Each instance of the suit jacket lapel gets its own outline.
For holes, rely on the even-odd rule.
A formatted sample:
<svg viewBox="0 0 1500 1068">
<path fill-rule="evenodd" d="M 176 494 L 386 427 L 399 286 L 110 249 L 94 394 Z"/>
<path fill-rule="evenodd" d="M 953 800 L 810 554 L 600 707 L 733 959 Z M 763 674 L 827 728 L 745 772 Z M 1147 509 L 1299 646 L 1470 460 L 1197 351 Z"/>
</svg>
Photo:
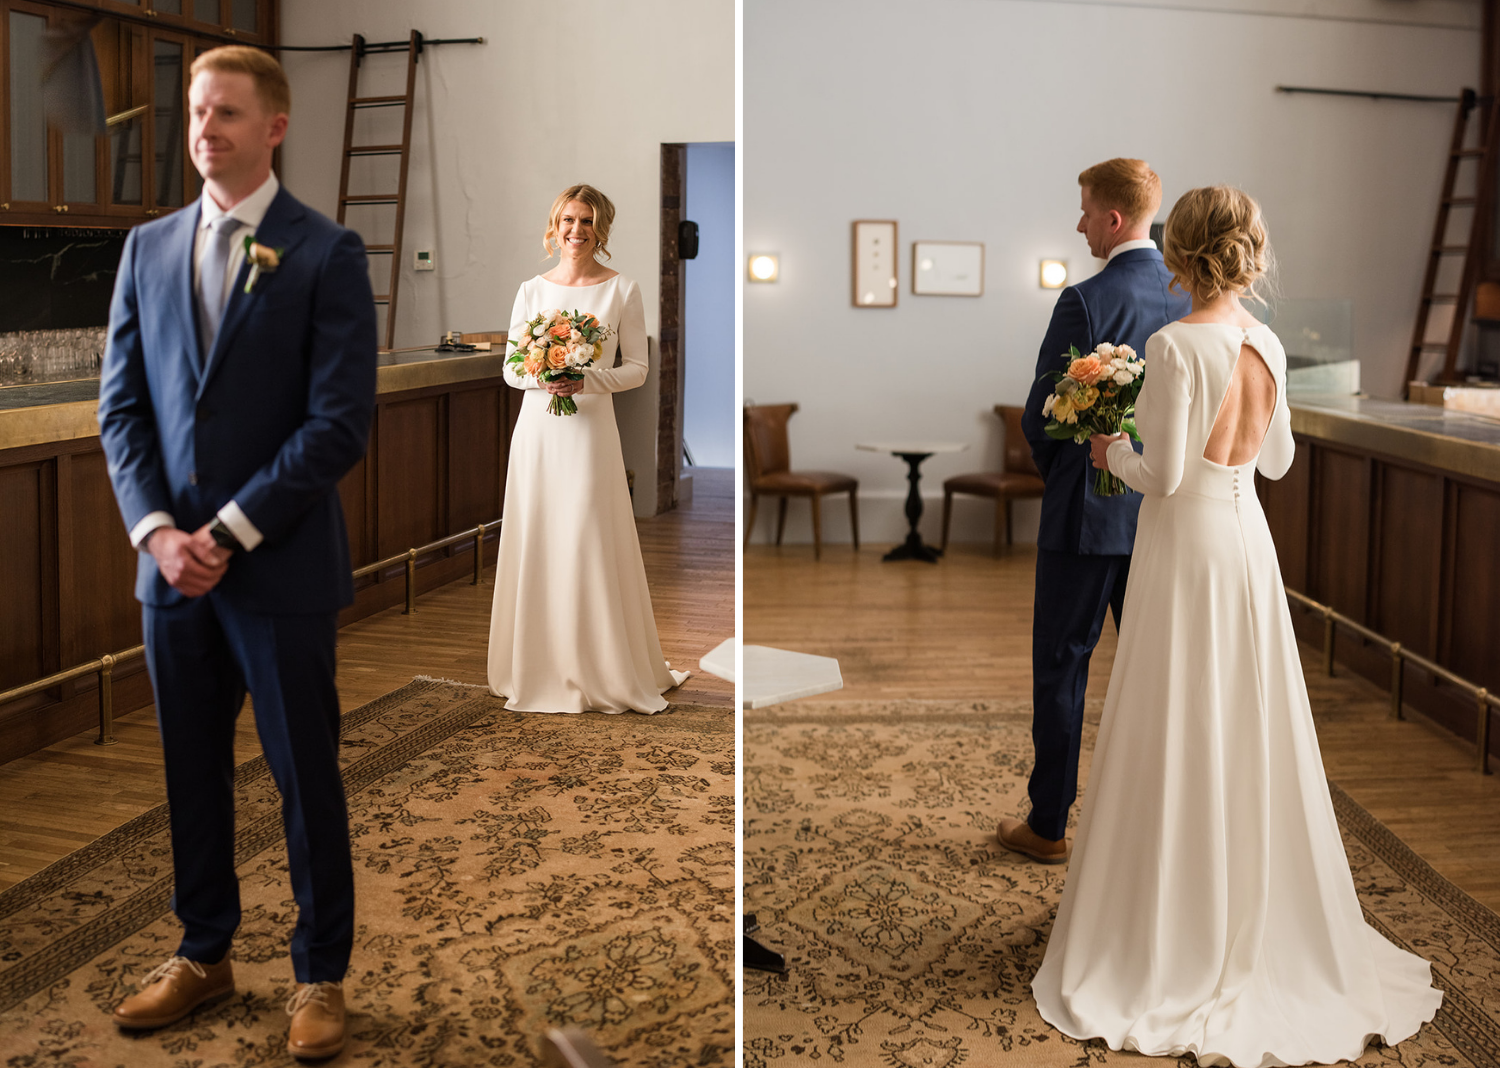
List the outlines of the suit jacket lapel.
<svg viewBox="0 0 1500 1068">
<path fill-rule="evenodd" d="M 197 305 L 194 287 L 194 252 L 202 204 L 196 202 L 191 209 L 177 212 L 173 217 L 178 223 L 178 230 L 170 239 L 171 251 L 167 262 L 175 264 L 175 275 L 171 284 L 175 299 L 171 301 L 179 314 L 186 347 L 191 362 L 190 373 L 201 381 L 206 354 L 201 351 L 200 333 L 197 328 Z"/>
<path fill-rule="evenodd" d="M 264 300 L 264 293 L 279 283 L 279 274 L 274 272 L 260 275 L 252 292 L 248 294 L 244 292 L 250 269 L 248 258 L 242 264 L 230 291 L 229 298 L 219 330 L 207 359 L 207 365 L 199 385 L 199 397 L 221 363 L 235 335 L 249 316 L 257 310 Z M 283 261 L 292 255 L 301 238 L 299 226 L 306 209 L 282 187 L 273 200 L 254 236 L 257 243 L 280 250 Z"/>
</svg>

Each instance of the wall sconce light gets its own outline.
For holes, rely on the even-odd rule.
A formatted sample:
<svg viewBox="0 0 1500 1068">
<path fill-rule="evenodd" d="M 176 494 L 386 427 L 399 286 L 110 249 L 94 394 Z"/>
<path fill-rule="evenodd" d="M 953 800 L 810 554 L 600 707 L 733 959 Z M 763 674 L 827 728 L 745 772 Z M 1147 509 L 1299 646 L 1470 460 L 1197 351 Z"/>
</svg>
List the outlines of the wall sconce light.
<svg viewBox="0 0 1500 1068">
<path fill-rule="evenodd" d="M 750 255 L 747 262 L 747 277 L 750 282 L 766 283 L 777 282 L 779 275 L 779 258 L 778 254 L 761 253 Z"/>
<path fill-rule="evenodd" d="M 1045 259 L 1040 261 L 1039 276 L 1040 286 L 1045 289 L 1059 289 L 1065 286 L 1068 275 L 1067 262 L 1059 260 Z"/>
</svg>

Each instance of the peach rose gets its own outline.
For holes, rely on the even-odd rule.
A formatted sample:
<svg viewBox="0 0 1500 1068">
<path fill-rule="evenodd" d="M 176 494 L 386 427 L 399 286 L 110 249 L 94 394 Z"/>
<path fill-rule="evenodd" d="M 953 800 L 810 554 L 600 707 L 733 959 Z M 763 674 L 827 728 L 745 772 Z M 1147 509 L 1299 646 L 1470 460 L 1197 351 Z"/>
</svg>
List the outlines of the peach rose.
<svg viewBox="0 0 1500 1068">
<path fill-rule="evenodd" d="M 1071 378 L 1086 386 L 1092 386 L 1102 377 L 1105 371 L 1105 363 L 1097 355 L 1090 354 L 1072 360 L 1066 372 L 1067 377 Z"/>
<path fill-rule="evenodd" d="M 538 350 L 534 350 L 526 356 L 523 362 L 523 366 L 527 374 L 535 376 L 543 370 L 544 364 L 543 354 Z"/>
<path fill-rule="evenodd" d="M 571 324 L 565 322 L 561 322 L 551 328 L 548 332 L 553 336 L 560 339 L 568 337 L 572 330 Z"/>
<path fill-rule="evenodd" d="M 548 350 L 546 358 L 547 363 L 552 370 L 560 370 L 567 366 L 567 353 L 563 346 L 559 345 L 554 345 Z"/>
</svg>

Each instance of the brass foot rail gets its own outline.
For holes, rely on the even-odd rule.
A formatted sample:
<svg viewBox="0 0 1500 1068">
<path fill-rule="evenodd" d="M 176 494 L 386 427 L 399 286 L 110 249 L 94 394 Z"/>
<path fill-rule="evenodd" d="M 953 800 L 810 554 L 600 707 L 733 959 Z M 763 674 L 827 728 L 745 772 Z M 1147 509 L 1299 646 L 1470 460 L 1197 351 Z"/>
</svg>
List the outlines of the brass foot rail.
<svg viewBox="0 0 1500 1068">
<path fill-rule="evenodd" d="M 1287 588 L 1285 592 L 1289 598 L 1323 617 L 1324 626 L 1323 667 L 1328 676 L 1334 676 L 1335 624 L 1385 649 L 1391 657 L 1391 702 L 1390 717 L 1403 719 L 1403 662 L 1408 662 L 1423 671 L 1450 684 L 1467 693 L 1474 699 L 1476 708 L 1476 771 L 1481 775 L 1490 774 L 1488 760 L 1491 708 L 1500 708 L 1500 695 L 1495 695 L 1426 658 L 1405 649 L 1401 645 L 1297 591 Z"/>
<path fill-rule="evenodd" d="M 145 646 L 139 645 L 64 670 L 29 683 L 0 692 L 0 705 L 26 697 L 91 674 L 98 675 L 99 724 L 95 745 L 116 745 L 113 735 L 113 696 L 112 673 L 116 665 L 143 655 Z M 486 533 L 499 527 L 501 520 L 494 520 L 352 571 L 353 577 L 360 578 L 405 561 L 405 614 L 415 613 L 415 565 L 418 557 L 472 539 L 475 554 L 471 585 L 480 584 L 483 567 L 483 541 Z"/>
</svg>

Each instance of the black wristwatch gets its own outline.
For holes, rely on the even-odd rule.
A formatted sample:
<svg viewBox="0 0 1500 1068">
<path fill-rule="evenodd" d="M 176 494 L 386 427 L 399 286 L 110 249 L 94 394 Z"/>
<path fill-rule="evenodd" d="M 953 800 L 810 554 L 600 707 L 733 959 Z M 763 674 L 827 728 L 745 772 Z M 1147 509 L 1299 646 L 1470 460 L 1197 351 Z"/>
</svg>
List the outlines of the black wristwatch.
<svg viewBox="0 0 1500 1068">
<path fill-rule="evenodd" d="M 233 551 L 244 551 L 241 544 L 221 518 L 216 517 L 208 527 L 208 532 L 219 547 Z"/>
</svg>

